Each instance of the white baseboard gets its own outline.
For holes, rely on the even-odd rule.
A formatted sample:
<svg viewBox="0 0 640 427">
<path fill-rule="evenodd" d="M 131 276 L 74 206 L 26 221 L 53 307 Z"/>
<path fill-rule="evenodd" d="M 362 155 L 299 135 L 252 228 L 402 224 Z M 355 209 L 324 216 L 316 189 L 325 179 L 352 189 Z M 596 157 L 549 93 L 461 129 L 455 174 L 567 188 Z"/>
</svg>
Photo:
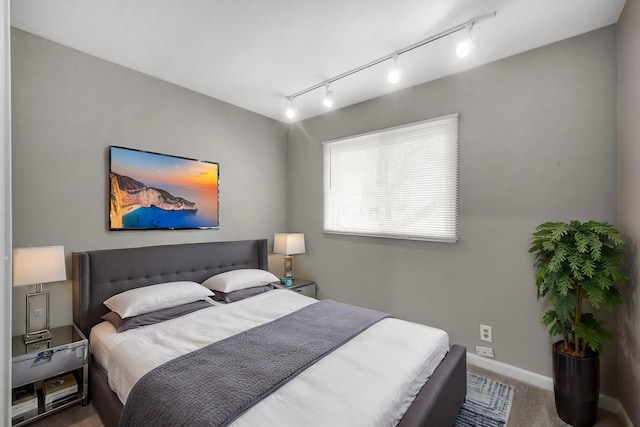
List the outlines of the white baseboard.
<svg viewBox="0 0 640 427">
<path fill-rule="evenodd" d="M 479 356 L 475 354 L 467 352 L 467 362 L 475 366 L 492 371 L 505 376 L 548 390 L 553 390 L 553 379 L 549 377 L 529 371 L 488 358 Z M 625 427 L 634 427 L 625 410 L 619 400 L 606 395 L 600 394 L 599 401 L 599 407 L 617 414 L 621 419 Z"/>
</svg>

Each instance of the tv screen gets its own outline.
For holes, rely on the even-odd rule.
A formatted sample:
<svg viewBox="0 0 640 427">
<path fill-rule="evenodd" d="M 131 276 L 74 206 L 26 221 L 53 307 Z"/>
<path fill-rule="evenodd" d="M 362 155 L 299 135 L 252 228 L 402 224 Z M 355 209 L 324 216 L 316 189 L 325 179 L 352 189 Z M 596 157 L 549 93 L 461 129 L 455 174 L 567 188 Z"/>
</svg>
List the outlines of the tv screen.
<svg viewBox="0 0 640 427">
<path fill-rule="evenodd" d="M 110 230 L 188 229 L 219 229 L 219 167 L 218 163 L 115 146 L 110 146 L 110 203 L 109 224 Z"/>
</svg>

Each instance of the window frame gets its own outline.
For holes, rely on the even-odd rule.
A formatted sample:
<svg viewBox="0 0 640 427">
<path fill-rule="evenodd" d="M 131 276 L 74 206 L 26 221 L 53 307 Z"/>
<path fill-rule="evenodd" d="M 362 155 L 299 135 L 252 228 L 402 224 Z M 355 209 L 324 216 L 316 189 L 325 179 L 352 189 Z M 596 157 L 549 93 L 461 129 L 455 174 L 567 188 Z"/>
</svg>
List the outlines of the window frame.
<svg viewBox="0 0 640 427">
<path fill-rule="evenodd" d="M 458 242 L 459 220 L 459 137 L 458 133 L 459 117 L 456 113 L 435 118 L 323 142 L 323 232 L 329 234 L 347 235 L 453 243 Z M 438 189 L 445 188 L 452 193 L 447 193 L 442 214 L 431 224 L 429 233 L 403 232 L 391 231 L 388 224 L 380 228 L 380 224 L 389 222 L 387 212 L 389 203 L 385 200 L 391 195 L 386 174 L 390 162 L 393 166 L 393 159 L 389 160 L 387 148 L 393 144 L 416 144 L 415 140 L 408 139 L 406 135 L 414 135 L 411 133 L 422 133 L 413 138 L 430 138 L 423 144 L 434 143 L 438 137 L 444 138 L 437 150 L 441 150 L 443 159 L 439 159 L 439 169 L 444 175 L 440 179 L 443 183 Z M 330 221 L 331 209 L 335 210 L 330 192 L 335 172 L 333 168 L 331 148 L 350 144 L 371 147 L 380 151 L 375 156 L 376 165 L 383 164 L 385 169 L 377 179 L 378 185 L 385 188 L 381 191 L 377 191 L 385 201 L 381 201 L 380 195 L 373 198 L 375 209 L 385 211 L 383 220 L 371 221 L 378 224 L 378 228 L 364 230 L 338 226 Z M 442 133 L 437 136 L 427 136 L 435 127 Z M 431 154 L 432 147 L 427 147 L 425 155 Z M 367 203 L 361 203 L 362 210 L 366 211 Z M 428 217 L 422 216 L 420 220 L 425 221 Z M 425 181 L 419 181 L 421 186 Z M 373 216 L 380 215 L 374 212 Z M 439 184 L 428 181 L 432 184 Z"/>
</svg>

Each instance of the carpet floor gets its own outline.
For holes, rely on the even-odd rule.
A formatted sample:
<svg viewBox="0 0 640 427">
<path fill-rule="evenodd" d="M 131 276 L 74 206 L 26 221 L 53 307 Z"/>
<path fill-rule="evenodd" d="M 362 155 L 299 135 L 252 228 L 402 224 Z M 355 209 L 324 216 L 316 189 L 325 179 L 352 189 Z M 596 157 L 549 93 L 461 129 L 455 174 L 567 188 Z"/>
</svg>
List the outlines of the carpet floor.
<svg viewBox="0 0 640 427">
<path fill-rule="evenodd" d="M 494 379 L 514 388 L 514 395 L 508 421 L 507 427 L 563 427 L 567 425 L 560 420 L 556 413 L 553 395 L 552 391 L 542 389 L 474 366 L 469 364 L 468 372 Z M 85 407 L 79 405 L 68 408 L 50 416 L 41 419 L 31 424 L 30 427 L 104 427 L 92 404 Z M 613 413 L 600 409 L 598 415 L 596 427 L 623 427 L 622 421 Z"/>
<path fill-rule="evenodd" d="M 514 396 L 508 421 L 507 427 L 563 427 L 568 425 L 558 417 L 555 406 L 553 391 L 540 388 L 519 381 L 472 365 L 468 365 L 468 372 L 484 376 L 514 387 Z M 616 414 L 599 408 L 596 427 L 623 427 L 623 423 Z"/>
</svg>

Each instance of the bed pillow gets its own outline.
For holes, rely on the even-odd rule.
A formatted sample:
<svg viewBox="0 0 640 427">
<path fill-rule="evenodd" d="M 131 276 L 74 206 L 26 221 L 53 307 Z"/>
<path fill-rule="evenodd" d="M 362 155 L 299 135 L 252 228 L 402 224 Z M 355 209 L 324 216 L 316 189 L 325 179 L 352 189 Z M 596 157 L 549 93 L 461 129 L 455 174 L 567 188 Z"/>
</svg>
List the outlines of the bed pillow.
<svg viewBox="0 0 640 427">
<path fill-rule="evenodd" d="M 104 305 L 124 319 L 130 317 L 159 310 L 177 306 L 200 300 L 213 295 L 212 291 L 197 283 L 183 281 L 159 284 L 132 289 L 113 296 L 104 301 Z"/>
<path fill-rule="evenodd" d="M 115 312 L 111 311 L 100 318 L 109 322 L 116 328 L 117 332 L 123 332 L 127 330 L 157 323 L 179 317 L 186 314 L 194 312 L 201 309 L 213 306 L 211 300 L 200 300 L 194 302 L 173 307 L 126 318 L 122 318 Z"/>
<path fill-rule="evenodd" d="M 270 285 L 265 285 L 263 286 L 253 287 L 239 290 L 228 293 L 216 291 L 212 298 L 217 301 L 228 303 L 239 301 L 274 289 L 274 287 Z"/>
<path fill-rule="evenodd" d="M 202 283 L 202 285 L 212 290 L 222 292 L 229 293 L 240 290 L 255 287 L 267 285 L 272 282 L 277 282 L 279 279 L 274 275 L 267 271 L 259 269 L 239 269 L 218 274 L 211 277 Z"/>
</svg>

